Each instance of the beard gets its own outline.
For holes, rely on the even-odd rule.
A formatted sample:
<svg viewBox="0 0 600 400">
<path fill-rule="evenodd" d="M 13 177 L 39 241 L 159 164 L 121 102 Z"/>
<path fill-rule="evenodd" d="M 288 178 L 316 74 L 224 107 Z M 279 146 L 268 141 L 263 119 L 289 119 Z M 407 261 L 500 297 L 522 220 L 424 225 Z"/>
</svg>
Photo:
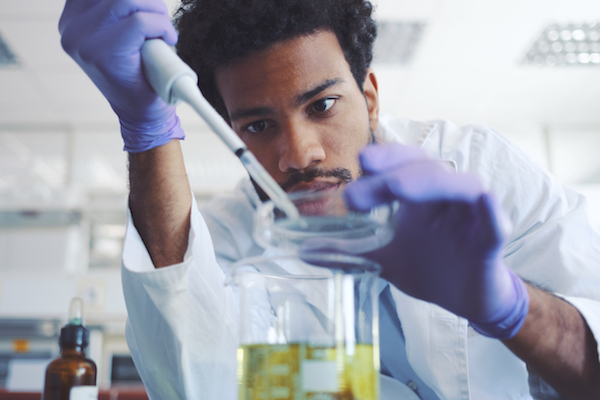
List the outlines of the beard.
<svg viewBox="0 0 600 400">
<path fill-rule="evenodd" d="M 351 171 L 347 168 L 338 168 L 327 170 L 318 167 L 314 167 L 304 172 L 299 171 L 292 174 L 285 182 L 280 185 L 282 189 L 286 192 L 294 186 L 300 183 L 307 182 L 307 183 L 317 178 L 325 177 L 330 178 L 337 178 L 340 183 L 347 183 L 353 180 Z M 271 199 L 269 197 L 264 191 L 251 177 L 250 179 L 261 201 L 265 202 Z M 369 124 L 369 138 L 368 145 L 375 143 L 375 135 Z M 359 164 L 359 173 L 357 179 L 363 175 L 362 167 Z"/>
<path fill-rule="evenodd" d="M 291 188 L 299 183 L 310 182 L 317 178 L 325 177 L 330 178 L 337 178 L 340 183 L 347 183 L 353 180 L 352 175 L 350 170 L 346 168 L 337 168 L 329 170 L 325 170 L 321 168 L 316 167 L 304 172 L 295 172 L 281 185 L 282 189 L 287 192 Z M 270 199 L 260 186 L 257 185 L 255 181 L 251 178 L 252 183 L 261 201 L 264 202 Z"/>
</svg>

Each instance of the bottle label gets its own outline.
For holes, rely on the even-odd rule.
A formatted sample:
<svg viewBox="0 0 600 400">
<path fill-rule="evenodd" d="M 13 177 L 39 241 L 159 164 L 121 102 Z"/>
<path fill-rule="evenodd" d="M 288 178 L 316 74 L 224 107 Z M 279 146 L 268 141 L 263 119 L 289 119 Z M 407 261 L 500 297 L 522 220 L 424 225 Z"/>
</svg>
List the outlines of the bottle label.
<svg viewBox="0 0 600 400">
<path fill-rule="evenodd" d="M 76 386 L 71 388 L 70 393 L 69 400 L 98 400 L 98 387 L 94 386 Z"/>
</svg>

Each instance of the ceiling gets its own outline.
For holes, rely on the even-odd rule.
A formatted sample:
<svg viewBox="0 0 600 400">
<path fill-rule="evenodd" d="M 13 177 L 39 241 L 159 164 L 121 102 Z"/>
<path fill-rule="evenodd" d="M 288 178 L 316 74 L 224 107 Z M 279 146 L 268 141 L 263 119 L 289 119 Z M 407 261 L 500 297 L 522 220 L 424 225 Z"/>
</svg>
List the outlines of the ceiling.
<svg viewBox="0 0 600 400">
<path fill-rule="evenodd" d="M 383 108 L 386 112 L 418 119 L 449 118 L 463 122 L 501 122 L 559 124 L 600 124 L 600 70 L 600 66 L 541 67 L 520 64 L 520 60 L 548 22 L 582 22 L 600 19 L 600 2 L 585 0 L 507 0 L 500 2 L 473 0 L 378 0 L 376 15 L 378 19 L 424 21 L 427 25 L 412 62 L 404 67 L 375 66 L 379 79 Z M 65 0 L 0 0 L 0 32 L 22 63 L 19 69 L 0 69 L 0 125 L 69 125 L 84 128 L 115 126 L 116 120 L 109 106 L 87 78 L 61 49 L 57 24 Z M 203 127 L 188 109 L 181 111 L 190 130 Z M 172 9 L 176 1 L 172 0 L 168 2 Z"/>
<path fill-rule="evenodd" d="M 376 18 L 381 21 L 423 22 L 425 26 L 410 63 L 402 66 L 374 65 L 378 78 L 383 112 L 415 119 L 451 119 L 460 123 L 483 122 L 499 128 L 523 144 L 532 144 L 533 154 L 541 163 L 561 173 L 542 140 L 557 132 L 567 138 L 574 132 L 597 135 L 600 131 L 600 65 L 549 67 L 526 65 L 520 62 L 548 23 L 600 21 L 600 2 L 588 0 L 507 0 L 501 1 L 461 0 L 377 0 Z M 6 203 L 1 196 L 12 188 L 21 195 L 29 190 L 40 190 L 38 183 L 53 187 L 84 186 L 101 197 L 107 193 L 127 193 L 125 155 L 122 151 L 117 120 L 105 99 L 61 48 L 57 25 L 65 0 L 0 0 L 0 33 L 20 60 L 19 68 L 0 68 L 0 206 Z M 179 112 L 188 136 L 184 149 L 188 155 L 186 162 L 194 190 L 212 192 L 232 185 L 243 172 L 237 165 L 233 168 L 229 155 L 189 107 L 180 106 Z M 600 176 L 600 166 L 588 147 L 589 158 L 594 160 L 594 176 Z M 174 10 L 177 0 L 169 0 L 169 7 Z"/>
</svg>

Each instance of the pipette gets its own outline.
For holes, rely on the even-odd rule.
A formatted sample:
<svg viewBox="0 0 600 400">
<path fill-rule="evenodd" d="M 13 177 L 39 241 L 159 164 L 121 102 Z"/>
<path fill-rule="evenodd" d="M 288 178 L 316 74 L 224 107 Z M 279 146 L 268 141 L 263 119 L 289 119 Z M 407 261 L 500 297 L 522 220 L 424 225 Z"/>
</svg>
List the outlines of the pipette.
<svg viewBox="0 0 600 400">
<path fill-rule="evenodd" d="M 151 86 L 165 102 L 172 105 L 180 101 L 188 103 L 238 157 L 250 175 L 278 207 L 286 213 L 289 218 L 296 219 L 299 215 L 297 208 L 291 203 L 286 194 L 248 149 L 244 143 L 204 97 L 197 86 L 198 76 L 185 62 L 183 62 L 177 55 L 162 39 L 150 39 L 145 42 L 141 51 L 143 65 L 146 78 Z"/>
</svg>

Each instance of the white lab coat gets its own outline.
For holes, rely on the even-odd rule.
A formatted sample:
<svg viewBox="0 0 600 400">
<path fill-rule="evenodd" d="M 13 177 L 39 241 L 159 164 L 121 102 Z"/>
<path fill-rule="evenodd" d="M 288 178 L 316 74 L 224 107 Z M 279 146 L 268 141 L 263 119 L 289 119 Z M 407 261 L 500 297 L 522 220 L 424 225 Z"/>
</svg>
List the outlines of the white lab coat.
<svg viewBox="0 0 600 400">
<path fill-rule="evenodd" d="M 232 288 L 224 285 L 228 265 L 237 260 L 265 252 L 251 238 L 253 208 L 259 200 L 250 183 L 246 181 L 238 186 L 234 194 L 214 199 L 200 215 L 194 202 L 192 210 L 189 244 L 182 264 L 155 270 L 144 246 L 130 219 L 124 246 L 122 277 L 129 318 L 126 335 L 133 358 L 151 399 L 234 399 L 237 338 L 236 307 Z M 581 312 L 599 343 L 600 335 L 600 238 L 587 221 L 584 198 L 559 184 L 504 137 L 484 126 L 459 127 L 445 121 L 419 122 L 383 117 L 376 133 L 377 142 L 398 142 L 422 147 L 431 157 L 452 162 L 460 172 L 474 172 L 496 194 L 512 225 L 512 233 L 504 251 L 505 263 L 522 277 L 536 283 L 565 298 Z M 391 291 L 406 343 L 406 357 L 414 373 L 441 399 L 503 399 L 560 398 L 537 377 L 528 375 L 525 364 L 497 341 L 478 335 L 468 326 L 468 322 L 437 306 L 408 296 L 393 287 Z M 398 381 L 382 377 L 382 400 L 398 399 L 405 392 L 414 398 L 414 393 Z M 382 362 L 393 363 L 398 360 L 386 360 L 387 349 L 382 348 Z"/>
</svg>

